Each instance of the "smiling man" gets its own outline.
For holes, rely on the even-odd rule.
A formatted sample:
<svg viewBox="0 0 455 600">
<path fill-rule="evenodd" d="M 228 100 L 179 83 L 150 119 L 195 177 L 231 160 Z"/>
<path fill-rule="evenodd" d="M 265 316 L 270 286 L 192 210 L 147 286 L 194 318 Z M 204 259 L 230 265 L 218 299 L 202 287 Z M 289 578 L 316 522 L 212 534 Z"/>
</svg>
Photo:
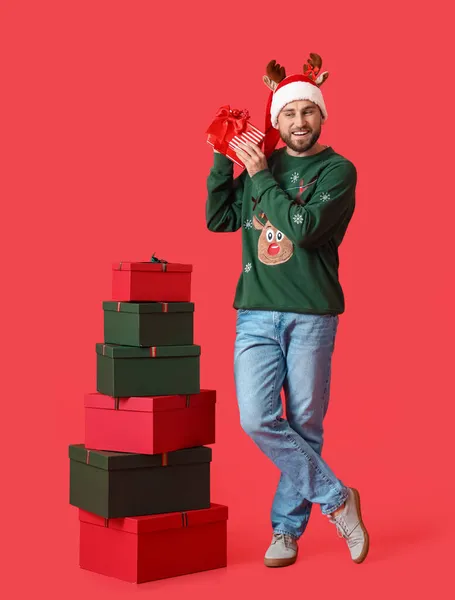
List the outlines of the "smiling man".
<svg viewBox="0 0 455 600">
<path fill-rule="evenodd" d="M 339 257 L 338 250 L 354 212 L 357 175 L 355 165 L 330 147 L 319 143 L 322 128 L 327 119 L 327 111 L 320 88 L 329 73 L 318 74 L 323 60 L 312 53 L 301 74 L 286 77 L 284 69 L 274 61 L 269 63 L 264 81 L 271 90 L 268 108 L 270 123 L 265 142 L 265 155 L 257 145 L 239 143 L 237 153 L 247 169 L 234 180 L 232 161 L 217 152 L 207 182 L 206 222 L 209 230 L 216 232 L 234 232 L 242 227 L 243 267 L 238 283 L 234 303 L 238 313 L 234 357 L 234 374 L 242 428 L 281 471 L 271 511 L 272 541 L 263 559 L 267 567 L 281 567 L 294 564 L 298 553 L 298 540 L 306 529 L 313 503 L 317 504 L 347 543 L 352 561 L 361 563 L 368 553 L 369 538 L 361 516 L 359 491 L 342 483 L 322 457 L 323 421 L 328 408 L 332 357 L 340 314 L 344 312 L 344 295 L 338 276 Z M 286 145 L 282 149 L 272 151 L 280 137 Z M 284 419 L 281 389 L 284 393 L 286 415 Z"/>
<path fill-rule="evenodd" d="M 317 143 L 321 133 L 322 117 L 320 109 L 312 102 L 305 100 L 301 101 L 295 101 L 286 105 L 279 115 L 278 120 L 281 137 L 287 146 L 287 151 L 290 156 L 308 156 L 321 152 L 326 147 Z"/>
</svg>

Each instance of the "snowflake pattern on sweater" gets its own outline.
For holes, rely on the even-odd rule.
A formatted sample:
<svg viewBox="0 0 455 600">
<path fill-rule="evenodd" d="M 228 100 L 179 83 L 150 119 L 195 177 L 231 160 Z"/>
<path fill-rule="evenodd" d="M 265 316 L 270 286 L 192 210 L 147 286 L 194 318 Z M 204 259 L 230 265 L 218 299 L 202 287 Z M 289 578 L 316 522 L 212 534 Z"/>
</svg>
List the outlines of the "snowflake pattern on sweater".
<svg viewBox="0 0 455 600">
<path fill-rule="evenodd" d="M 292 173 L 292 174 L 290 179 L 292 184 L 294 184 L 298 182 L 299 178 L 299 173 L 297 172 Z"/>
</svg>

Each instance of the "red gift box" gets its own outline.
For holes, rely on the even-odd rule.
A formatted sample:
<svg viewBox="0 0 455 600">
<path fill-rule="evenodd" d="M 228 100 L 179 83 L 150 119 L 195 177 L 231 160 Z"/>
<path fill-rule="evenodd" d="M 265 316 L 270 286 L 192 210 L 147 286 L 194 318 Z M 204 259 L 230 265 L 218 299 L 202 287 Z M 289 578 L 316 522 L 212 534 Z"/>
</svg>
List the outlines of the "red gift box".
<svg viewBox="0 0 455 600">
<path fill-rule="evenodd" d="M 244 110 L 230 109 L 230 105 L 225 105 L 219 109 L 215 119 L 206 132 L 208 135 L 207 142 L 211 145 L 218 151 L 226 156 L 241 167 L 245 166 L 236 153 L 237 143 L 239 139 L 244 142 L 249 141 L 260 146 L 265 136 L 261 131 L 248 122 L 249 118 L 248 111 Z"/>
<path fill-rule="evenodd" d="M 168 302 L 189 302 L 191 291 L 191 279 L 192 265 L 161 262 L 122 262 L 113 264 L 112 300 L 117 301 L 145 301 Z"/>
<path fill-rule="evenodd" d="M 97 393 L 90 393 L 85 396 L 85 446 L 89 449 L 144 454 L 158 454 L 191 447 L 208 445 L 215 442 L 215 412 L 216 392 L 212 390 L 201 390 L 200 394 L 165 396 L 117 398 Z"/>
<path fill-rule="evenodd" d="M 80 567 L 84 569 L 130 582 L 140 583 L 224 567 L 227 562 L 227 529 L 228 507 L 212 503 L 210 508 L 206 509 L 139 517 L 132 517 L 117 519 L 105 519 L 84 511 L 79 510 L 80 528 Z"/>
</svg>

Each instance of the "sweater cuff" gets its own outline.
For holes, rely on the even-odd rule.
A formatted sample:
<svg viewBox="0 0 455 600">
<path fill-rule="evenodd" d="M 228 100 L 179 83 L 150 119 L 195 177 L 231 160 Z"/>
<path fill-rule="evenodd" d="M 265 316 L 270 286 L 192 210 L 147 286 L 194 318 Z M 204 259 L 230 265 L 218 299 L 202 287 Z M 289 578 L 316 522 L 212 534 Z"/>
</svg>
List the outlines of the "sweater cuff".
<svg viewBox="0 0 455 600">
<path fill-rule="evenodd" d="M 220 153 L 214 153 L 214 160 L 213 167 L 217 172 L 228 175 L 232 175 L 234 166 L 232 161 L 224 155 Z"/>
<path fill-rule="evenodd" d="M 253 186 L 254 194 L 253 194 L 255 198 L 259 199 L 262 194 L 268 189 L 276 185 L 277 183 L 270 171 L 267 169 L 265 169 L 252 176 L 251 179 Z"/>
</svg>

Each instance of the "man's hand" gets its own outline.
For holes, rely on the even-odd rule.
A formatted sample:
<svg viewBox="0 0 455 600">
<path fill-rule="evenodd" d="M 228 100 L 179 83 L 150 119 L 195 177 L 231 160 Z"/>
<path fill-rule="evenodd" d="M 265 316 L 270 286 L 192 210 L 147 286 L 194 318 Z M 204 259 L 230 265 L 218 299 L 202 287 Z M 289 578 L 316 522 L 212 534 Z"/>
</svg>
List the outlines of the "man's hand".
<svg viewBox="0 0 455 600">
<path fill-rule="evenodd" d="M 268 169 L 267 159 L 261 150 L 257 145 L 250 142 L 243 143 L 241 140 L 234 140 L 241 148 L 236 150 L 236 154 L 242 161 L 244 163 L 250 177 L 261 171 Z"/>
</svg>

